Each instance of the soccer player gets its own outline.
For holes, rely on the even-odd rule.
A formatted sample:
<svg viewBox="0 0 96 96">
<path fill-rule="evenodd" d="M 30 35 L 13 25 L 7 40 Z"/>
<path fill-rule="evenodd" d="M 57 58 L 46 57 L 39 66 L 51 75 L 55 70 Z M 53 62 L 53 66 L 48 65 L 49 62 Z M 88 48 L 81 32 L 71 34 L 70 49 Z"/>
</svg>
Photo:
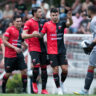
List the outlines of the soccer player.
<svg viewBox="0 0 96 96">
<path fill-rule="evenodd" d="M 89 63 L 88 70 L 86 75 L 84 89 L 79 92 L 73 92 L 78 95 L 79 94 L 84 95 L 88 94 L 88 92 L 89 90 L 94 77 L 94 70 L 96 67 L 96 45 L 95 47 L 96 43 L 96 6 L 92 5 L 93 6 L 89 6 L 88 9 L 88 14 L 92 19 L 90 23 L 90 30 L 93 35 L 93 40 L 91 44 L 90 43 L 88 47 L 91 48 L 93 48 L 90 54 Z"/>
<path fill-rule="evenodd" d="M 26 76 L 27 69 L 26 71 L 27 65 L 25 64 L 24 57 L 22 52 L 21 45 L 27 46 L 25 45 L 27 44 L 25 44 L 23 39 L 21 38 L 22 28 L 21 30 L 22 22 L 22 18 L 19 16 L 14 16 L 13 20 L 13 24 L 15 25 L 12 26 L 7 28 L 6 31 L 3 36 L 3 42 L 5 46 L 5 54 L 4 58 L 5 56 L 4 60 L 5 58 L 4 64 L 5 62 L 5 69 L 6 73 L 3 78 L 2 87 L 2 92 L 5 93 L 6 93 L 6 84 L 8 79 L 12 72 L 12 71 L 16 70 L 20 70 L 21 72 L 23 86 L 23 90 L 21 90 L 25 93 L 26 93 L 27 81 L 27 74 Z"/>
<path fill-rule="evenodd" d="M 64 43 L 64 39 L 63 34 L 64 36 L 64 30 L 65 28 L 70 26 L 72 23 L 71 15 L 71 11 L 70 10 L 67 14 L 67 17 L 68 15 L 67 20 L 59 20 L 59 13 L 57 8 L 52 8 L 50 11 L 51 21 L 46 22 L 44 25 L 42 30 L 40 34 L 37 33 L 39 32 L 34 32 L 33 35 L 37 35 L 39 38 L 40 36 L 43 37 L 46 32 L 47 36 L 47 52 L 49 56 L 51 67 L 52 65 L 53 71 L 53 76 L 56 86 L 58 89 L 58 94 L 61 95 L 63 94 L 63 83 L 65 80 L 67 76 L 68 70 L 68 63 L 66 57 L 66 49 Z M 60 66 L 62 70 L 61 77 L 61 87 L 60 85 L 59 70 L 59 66 Z"/>
<path fill-rule="evenodd" d="M 33 37 L 32 33 L 34 32 L 38 32 L 41 31 L 42 27 L 44 22 L 41 22 L 40 19 L 42 16 L 42 12 L 40 7 L 36 7 L 32 9 L 32 12 L 33 18 L 29 19 L 24 25 L 23 33 L 22 34 L 22 38 L 26 39 L 28 40 L 29 50 L 31 57 L 33 65 L 33 77 L 32 81 L 33 80 L 32 84 L 33 90 L 33 92 L 37 94 L 38 92 L 38 90 L 36 80 L 39 74 L 39 69 L 41 66 L 41 73 L 42 85 L 42 89 L 41 94 L 48 94 L 47 89 L 46 91 L 47 76 L 48 78 L 47 73 L 47 69 L 46 62 L 47 64 L 46 59 L 46 48 L 44 44 L 43 39 L 40 39 L 36 37 Z"/>
</svg>

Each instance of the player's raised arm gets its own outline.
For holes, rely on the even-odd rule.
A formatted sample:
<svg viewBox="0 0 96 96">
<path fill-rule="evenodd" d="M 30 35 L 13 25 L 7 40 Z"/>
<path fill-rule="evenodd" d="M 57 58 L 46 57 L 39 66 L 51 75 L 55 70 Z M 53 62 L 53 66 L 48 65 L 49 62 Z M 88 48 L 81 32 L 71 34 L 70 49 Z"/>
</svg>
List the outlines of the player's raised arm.
<svg viewBox="0 0 96 96">
<path fill-rule="evenodd" d="M 72 14 L 71 10 L 69 11 L 68 11 L 67 15 L 67 19 L 66 26 L 68 27 L 73 24 L 72 18 Z"/>
</svg>

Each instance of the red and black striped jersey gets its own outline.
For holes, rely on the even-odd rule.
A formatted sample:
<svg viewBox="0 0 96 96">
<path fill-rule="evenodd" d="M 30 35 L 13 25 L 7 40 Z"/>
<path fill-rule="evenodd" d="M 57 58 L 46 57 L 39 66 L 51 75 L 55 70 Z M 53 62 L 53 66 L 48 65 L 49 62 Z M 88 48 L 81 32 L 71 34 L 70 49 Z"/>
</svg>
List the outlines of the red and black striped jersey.
<svg viewBox="0 0 96 96">
<path fill-rule="evenodd" d="M 47 35 L 47 53 L 50 54 L 56 54 L 65 53 L 66 51 L 64 43 L 64 35 L 63 37 L 64 33 L 64 29 L 66 28 L 66 21 L 61 20 L 57 23 L 54 23 L 51 21 L 45 23 L 41 32 L 44 34 L 46 33 Z"/>
</svg>

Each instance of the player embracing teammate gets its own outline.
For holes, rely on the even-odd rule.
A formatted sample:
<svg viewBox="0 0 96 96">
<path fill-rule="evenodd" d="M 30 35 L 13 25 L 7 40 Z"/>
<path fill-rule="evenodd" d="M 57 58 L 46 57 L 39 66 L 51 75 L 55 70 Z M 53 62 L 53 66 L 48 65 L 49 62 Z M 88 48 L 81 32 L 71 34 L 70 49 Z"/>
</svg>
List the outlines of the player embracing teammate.
<svg viewBox="0 0 96 96">
<path fill-rule="evenodd" d="M 63 20 L 59 20 L 59 12 L 57 8 L 52 8 L 50 11 L 51 20 L 45 23 L 41 32 L 39 33 L 38 31 L 33 32 L 33 36 L 41 38 L 45 35 L 43 34 L 47 34 L 47 54 L 49 55 L 50 63 L 53 69 L 53 76 L 55 83 L 56 86 L 58 90 L 57 90 L 59 95 L 62 95 L 63 93 L 63 83 L 65 80 L 67 76 L 68 72 L 68 63 L 66 57 L 66 49 L 64 43 L 64 30 L 65 28 L 70 26 L 72 23 L 71 15 L 71 11 L 68 11 L 67 15 L 67 19 Z M 60 66 L 62 70 L 61 77 L 61 87 L 60 85 L 59 70 L 59 66 Z"/>
<path fill-rule="evenodd" d="M 26 22 L 24 26 L 23 32 L 22 34 L 22 38 L 27 39 L 28 39 L 29 50 L 31 57 L 33 65 L 33 83 L 32 81 L 33 92 L 37 94 L 38 92 L 38 88 L 37 83 L 36 81 L 39 74 L 39 70 L 41 67 L 41 73 L 42 85 L 42 89 L 41 94 L 48 94 L 47 89 L 46 91 L 47 76 L 48 78 L 47 71 L 47 60 L 46 49 L 43 39 L 40 39 L 36 37 L 33 37 L 33 34 L 31 33 L 36 32 L 40 33 L 38 32 L 41 31 L 43 25 L 45 21 L 45 20 L 43 21 L 39 18 L 42 18 L 42 12 L 40 7 L 36 7 L 32 9 L 32 12 L 33 18 L 32 18 L 27 21 Z"/>
</svg>

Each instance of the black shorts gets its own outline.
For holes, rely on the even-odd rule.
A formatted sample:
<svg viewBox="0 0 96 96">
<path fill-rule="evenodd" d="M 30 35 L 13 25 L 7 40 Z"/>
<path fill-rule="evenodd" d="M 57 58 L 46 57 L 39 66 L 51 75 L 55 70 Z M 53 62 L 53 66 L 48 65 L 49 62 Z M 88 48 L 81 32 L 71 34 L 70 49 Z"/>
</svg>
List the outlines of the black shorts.
<svg viewBox="0 0 96 96">
<path fill-rule="evenodd" d="M 27 65 L 25 63 L 23 53 L 21 53 L 16 56 L 18 57 L 10 58 L 5 58 L 5 71 L 8 73 L 10 73 L 15 70 L 23 70 L 27 68 Z"/>
<path fill-rule="evenodd" d="M 40 66 L 45 65 L 47 65 L 47 54 L 46 53 L 42 53 L 34 51 L 32 51 L 30 52 L 31 58 L 33 65 L 40 64 Z"/>
<path fill-rule="evenodd" d="M 67 58 L 66 60 L 66 55 L 64 54 L 49 54 L 50 63 L 52 67 L 64 65 L 68 65 Z"/>
</svg>

